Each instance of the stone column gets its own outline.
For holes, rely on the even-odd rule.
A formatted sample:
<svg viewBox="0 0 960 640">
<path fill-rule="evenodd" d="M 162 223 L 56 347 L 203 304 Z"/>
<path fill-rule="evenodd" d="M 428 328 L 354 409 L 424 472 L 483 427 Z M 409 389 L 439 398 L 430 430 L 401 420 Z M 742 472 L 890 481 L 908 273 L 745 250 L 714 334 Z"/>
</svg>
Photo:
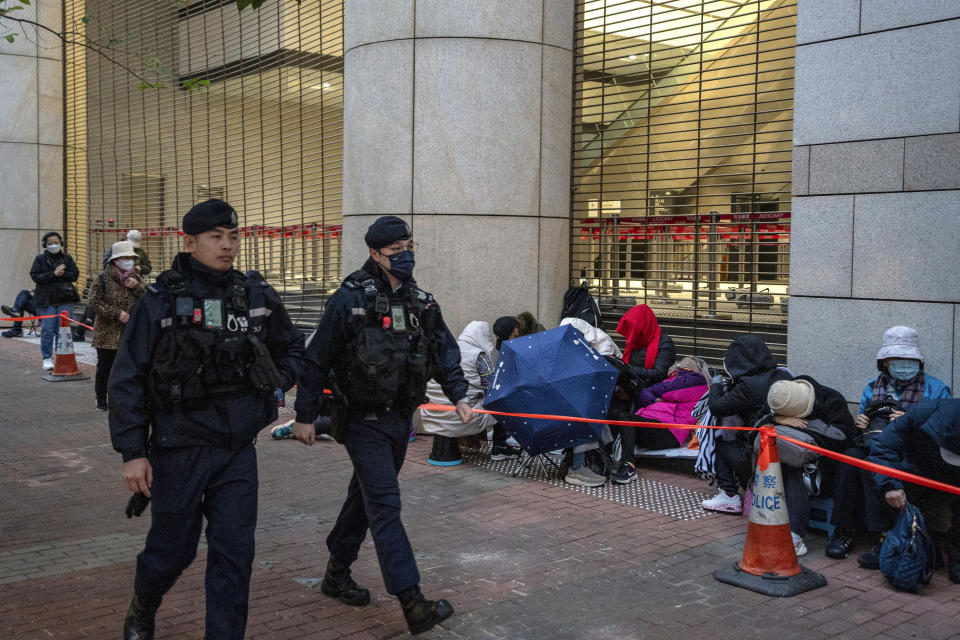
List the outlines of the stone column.
<svg viewBox="0 0 960 640">
<path fill-rule="evenodd" d="M 864 385 L 876 374 L 875 359 L 883 331 L 894 324 L 912 326 L 919 332 L 926 370 L 956 390 L 960 382 L 960 264 L 960 80 L 960 4 L 953 2 L 905 2 L 894 0 L 800 0 L 796 50 L 791 282 L 788 339 L 788 364 L 797 374 L 807 374 L 843 392 L 849 402 L 858 402 Z"/>
<path fill-rule="evenodd" d="M 28 273 L 34 257 L 40 250 L 40 238 L 46 230 L 63 231 L 63 118 L 61 40 L 33 27 L 2 19 L 0 23 L 0 35 L 14 33 L 14 43 L 0 40 L 0 115 L 0 157 L 4 158 L 0 172 L 0 303 L 11 305 L 18 290 L 34 286 Z M 15 13 L 15 17 L 36 21 L 57 31 L 62 31 L 63 2 L 54 0 L 36 0 Z"/>
<path fill-rule="evenodd" d="M 574 0 L 349 0 L 345 10 L 345 65 L 343 214 L 344 273 L 357 269 L 367 254 L 362 238 L 369 223 L 380 215 L 394 214 L 410 221 L 418 248 L 415 278 L 439 299 L 447 323 L 456 335 L 472 319 L 492 321 L 499 316 L 530 310 L 548 327 L 556 325 L 568 278 L 573 36 Z"/>
</svg>

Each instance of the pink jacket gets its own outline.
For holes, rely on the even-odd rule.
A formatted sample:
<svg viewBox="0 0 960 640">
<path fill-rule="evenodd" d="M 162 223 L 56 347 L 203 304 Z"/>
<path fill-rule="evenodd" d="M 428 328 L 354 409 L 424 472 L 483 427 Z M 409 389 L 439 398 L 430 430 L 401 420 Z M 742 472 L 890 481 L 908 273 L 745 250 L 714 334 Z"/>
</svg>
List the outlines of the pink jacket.
<svg viewBox="0 0 960 640">
<path fill-rule="evenodd" d="M 655 402 L 638 410 L 637 415 L 644 418 L 664 423 L 686 424 L 695 425 L 697 420 L 692 416 L 692 411 L 699 400 L 708 390 L 707 384 L 672 390 L 665 393 Z M 678 444 L 683 444 L 688 436 L 690 429 L 670 428 L 669 431 L 677 438 Z"/>
</svg>

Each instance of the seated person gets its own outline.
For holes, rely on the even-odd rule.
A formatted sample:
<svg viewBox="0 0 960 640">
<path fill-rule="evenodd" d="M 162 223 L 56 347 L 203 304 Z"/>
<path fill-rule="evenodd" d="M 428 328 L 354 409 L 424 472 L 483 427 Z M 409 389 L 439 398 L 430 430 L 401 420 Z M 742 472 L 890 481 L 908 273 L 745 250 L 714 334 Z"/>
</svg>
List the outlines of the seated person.
<svg viewBox="0 0 960 640">
<path fill-rule="evenodd" d="M 433 434 L 433 446 L 427 462 L 437 466 L 453 466 L 463 462 L 457 437 L 477 434 L 493 427 L 493 446 L 491 450 L 491 460 L 498 461 L 519 457 L 520 449 L 507 443 L 507 434 L 503 427 L 499 425 L 494 417 L 488 414 L 475 413 L 471 421 L 464 425 L 455 412 L 435 410 L 420 408 L 423 430 Z M 469 386 L 465 399 L 472 408 L 480 410 L 494 372 L 492 357 L 494 346 L 489 323 L 484 321 L 471 321 L 461 333 L 457 341 L 461 356 L 460 365 Z M 427 386 L 427 402 L 447 405 L 448 401 L 439 384 L 432 379 Z"/>
<path fill-rule="evenodd" d="M 727 387 L 721 375 L 713 376 L 709 390 L 708 407 L 714 417 L 724 419 L 736 416 L 743 425 L 753 426 L 758 419 L 768 413 L 767 396 L 771 385 L 778 380 L 788 380 L 792 378 L 789 372 L 778 367 L 775 358 L 761 337 L 751 334 L 737 337 L 727 348 L 723 360 L 725 370 L 733 381 Z M 742 513 L 742 501 L 739 493 L 754 476 L 751 461 L 753 432 L 720 430 L 715 442 L 715 474 L 719 490 L 716 496 L 702 502 L 702 507 L 708 510 L 736 514 Z"/>
<path fill-rule="evenodd" d="M 873 440 L 868 461 L 913 473 L 956 486 L 960 484 L 960 399 L 921 400 L 911 406 L 904 415 L 896 419 Z M 873 477 L 887 505 L 894 509 L 902 509 L 908 500 L 919 508 L 923 514 L 926 526 L 934 542 L 935 557 L 940 563 L 944 550 L 948 558 L 949 580 L 960 585 L 960 496 L 931 489 L 877 473 Z M 941 512 L 948 509 L 951 517 L 943 518 Z"/>
<path fill-rule="evenodd" d="M 668 371 L 675 361 L 675 350 L 672 340 L 668 334 L 662 330 L 653 311 L 646 304 L 640 304 L 627 311 L 618 323 L 617 332 L 626 338 L 623 360 L 631 369 L 641 389 L 660 382 L 667 377 Z"/>
<path fill-rule="evenodd" d="M 35 292 L 31 289 L 27 290 L 21 290 L 16 296 L 13 307 L 5 305 L 0 305 L 0 310 L 8 317 L 22 317 L 25 313 L 29 316 L 36 316 L 36 310 L 33 300 Z M 0 335 L 6 338 L 18 337 L 23 335 L 22 326 L 22 322 L 15 321 L 10 329 L 3 331 Z"/>
<path fill-rule="evenodd" d="M 668 377 L 664 380 L 641 390 L 635 404 L 638 409 L 635 414 L 639 421 L 681 424 L 697 424 L 692 415 L 693 408 L 708 389 L 710 379 L 708 366 L 701 358 L 685 357 L 668 371 Z M 636 470 L 635 446 L 655 450 L 675 448 L 684 444 L 691 430 L 675 428 L 670 429 L 631 427 L 619 427 L 622 447 L 621 463 L 612 476 L 613 482 L 626 485 L 637 477 Z"/>
<path fill-rule="evenodd" d="M 600 448 L 601 442 L 590 442 L 573 447 L 573 454 L 569 468 L 564 476 L 564 481 L 569 484 L 592 487 L 601 486 L 606 483 L 606 477 L 594 472 L 586 463 L 587 452 Z M 601 329 L 594 327 L 584 320 L 577 318 L 565 318 L 560 322 L 561 326 L 569 324 L 578 330 L 584 337 L 600 354 L 610 359 L 619 359 L 622 355 L 620 350 L 609 335 Z M 609 427 L 605 425 L 603 444 L 613 441 Z"/>
<path fill-rule="evenodd" d="M 951 390 L 942 381 L 924 371 L 924 363 L 917 332 L 910 327 L 896 326 L 885 331 L 875 364 L 880 373 L 864 387 L 856 422 L 860 437 L 843 454 L 865 460 L 869 451 L 871 435 L 866 434 L 873 408 L 888 401 L 897 403 L 900 408 L 889 413 L 889 419 L 897 419 L 910 407 L 921 400 L 951 398 Z M 865 529 L 868 541 L 873 542 L 873 549 L 859 556 L 858 561 L 864 568 L 877 569 L 880 535 L 893 525 L 893 514 L 884 507 L 871 472 L 848 465 L 837 465 L 833 481 L 835 502 L 831 522 L 836 527 L 833 544 L 828 544 L 826 552 L 829 557 L 844 558 L 853 547 L 854 532 L 861 526 Z"/>
<path fill-rule="evenodd" d="M 825 440 L 811 433 L 819 446 L 836 450 L 844 450 L 855 435 L 856 429 L 845 399 L 840 392 L 820 384 L 810 376 L 799 376 L 791 380 L 780 380 L 771 385 L 768 394 L 768 405 L 775 423 L 803 430 L 807 429 L 810 422 L 816 420 L 840 430 L 848 439 L 846 443 Z M 798 467 L 781 464 L 787 507 L 795 549 L 798 556 L 806 555 L 807 549 L 803 539 L 807 533 L 809 524 L 810 494 L 803 480 L 804 471 Z M 830 472 L 833 468 L 833 461 L 821 456 L 817 462 L 821 472 Z"/>
</svg>

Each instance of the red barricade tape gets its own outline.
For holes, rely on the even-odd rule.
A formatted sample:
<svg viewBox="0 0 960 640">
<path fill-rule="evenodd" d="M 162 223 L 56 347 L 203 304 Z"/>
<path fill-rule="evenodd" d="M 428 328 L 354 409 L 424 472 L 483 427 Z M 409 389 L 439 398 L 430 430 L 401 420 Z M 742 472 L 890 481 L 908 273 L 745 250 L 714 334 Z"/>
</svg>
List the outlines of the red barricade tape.
<svg viewBox="0 0 960 640">
<path fill-rule="evenodd" d="M 777 438 L 816 452 L 822 455 L 863 469 L 923 486 L 950 493 L 960 495 L 960 488 L 952 485 L 860 459 L 851 457 L 786 436 L 777 434 Z"/>
<path fill-rule="evenodd" d="M 0 318 L 0 322 L 4 321 L 11 322 L 17 322 L 41 320 L 50 318 L 61 317 L 61 314 L 51 314 L 53 315 L 35 316 L 29 316 L 13 318 Z M 86 328 L 92 331 L 94 328 L 67 316 L 68 321 Z"/>
<path fill-rule="evenodd" d="M 782 435 L 774 434 L 778 438 L 821 454 L 825 456 L 866 470 L 960 496 L 960 488 L 945 483 L 838 453 Z M 639 422 L 584 418 L 582 417 L 542 414 L 511 413 L 479 409 L 474 409 L 474 413 L 564 421 L 570 421 L 650 428 L 681 428 L 685 429 L 700 428 L 725 429 L 747 431 L 761 431 L 756 427 L 743 427 Z M 419 406 L 428 410 L 447 411 L 455 411 L 455 406 L 428 403 Z"/>
</svg>

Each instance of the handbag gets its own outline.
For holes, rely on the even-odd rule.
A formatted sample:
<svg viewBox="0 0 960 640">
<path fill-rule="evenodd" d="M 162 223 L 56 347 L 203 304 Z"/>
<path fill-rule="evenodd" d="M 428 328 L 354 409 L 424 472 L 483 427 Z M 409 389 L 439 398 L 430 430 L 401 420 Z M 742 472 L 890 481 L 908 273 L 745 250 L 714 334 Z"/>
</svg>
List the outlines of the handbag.
<svg viewBox="0 0 960 640">
<path fill-rule="evenodd" d="M 75 286 L 69 282 L 63 281 L 56 283 L 55 294 L 55 303 L 60 304 L 75 303 L 80 301 L 80 296 Z"/>
<path fill-rule="evenodd" d="M 800 468 L 819 460 L 820 454 L 782 439 L 778 439 L 777 446 L 781 463 L 791 467 Z M 803 430 L 785 425 L 775 425 L 776 435 L 782 435 L 816 446 L 820 446 L 812 435 Z M 757 434 L 754 444 L 754 451 L 759 452 L 761 434 Z"/>
<path fill-rule="evenodd" d="M 879 558 L 879 566 L 882 573 L 894 588 L 915 593 L 921 585 L 928 584 L 933 573 L 935 556 L 933 542 L 925 527 L 923 516 L 918 508 L 908 502 L 891 530 L 887 532 L 880 549 Z"/>
<path fill-rule="evenodd" d="M 835 451 L 842 451 L 850 445 L 850 441 L 846 433 L 837 427 L 828 424 L 818 419 L 808 420 L 806 428 L 804 431 L 812 436 L 817 446 Z"/>
</svg>

